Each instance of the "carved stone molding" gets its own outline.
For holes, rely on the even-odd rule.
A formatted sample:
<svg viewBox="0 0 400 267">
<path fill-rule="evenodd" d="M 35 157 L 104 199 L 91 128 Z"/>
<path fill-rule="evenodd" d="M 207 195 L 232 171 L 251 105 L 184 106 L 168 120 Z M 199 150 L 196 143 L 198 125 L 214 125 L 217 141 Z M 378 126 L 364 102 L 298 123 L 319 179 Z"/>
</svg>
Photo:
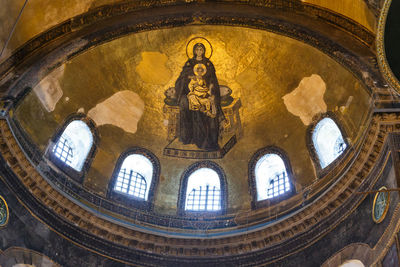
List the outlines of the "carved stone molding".
<svg viewBox="0 0 400 267">
<path fill-rule="evenodd" d="M 6 183 L 33 213 L 41 213 L 36 215 L 52 228 L 77 243 L 107 256 L 131 263 L 137 262 L 137 256 L 141 254 L 142 260 L 166 260 L 172 263 L 178 261 L 185 265 L 192 263 L 198 263 L 205 264 L 215 262 L 209 257 L 222 256 L 218 261 L 228 263 L 234 261 L 238 263 L 244 262 L 250 259 L 254 263 L 263 264 L 277 260 L 289 254 L 302 249 L 308 244 L 315 242 L 330 231 L 356 208 L 364 197 L 353 193 L 370 189 L 379 178 L 387 162 L 391 160 L 386 139 L 389 132 L 400 132 L 400 114 L 390 113 L 374 115 L 364 141 L 350 168 L 319 198 L 306 205 L 300 212 L 254 231 L 228 235 L 210 239 L 206 238 L 198 239 L 163 235 L 156 232 L 150 233 L 127 227 L 99 217 L 83 208 L 69 198 L 61 194 L 51 186 L 31 164 L 25 154 L 20 148 L 6 121 L 0 121 L 1 135 L 0 150 L 4 163 L 2 173 Z M 191 256 L 190 263 L 185 260 L 186 256 Z"/>
</svg>

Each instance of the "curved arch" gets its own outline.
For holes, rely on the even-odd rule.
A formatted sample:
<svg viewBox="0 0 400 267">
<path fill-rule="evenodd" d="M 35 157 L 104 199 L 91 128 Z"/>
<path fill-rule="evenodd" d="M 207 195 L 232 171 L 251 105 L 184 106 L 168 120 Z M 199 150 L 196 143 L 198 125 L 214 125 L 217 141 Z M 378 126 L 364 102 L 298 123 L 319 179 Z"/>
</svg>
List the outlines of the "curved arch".
<svg viewBox="0 0 400 267">
<path fill-rule="evenodd" d="M 252 157 L 249 163 L 249 186 L 252 197 L 252 207 L 256 208 L 276 203 L 295 194 L 295 187 L 293 183 L 293 174 L 289 160 L 284 151 L 277 147 L 273 146 L 268 146 L 257 151 Z"/>
<path fill-rule="evenodd" d="M 351 262 L 359 264 L 364 264 L 359 266 L 369 266 L 374 262 L 374 258 L 371 247 L 364 243 L 354 243 L 345 247 L 336 253 L 328 259 L 321 265 L 322 267 L 335 266 L 344 266 L 348 267 L 353 266 L 358 266 L 356 265 L 348 265 L 352 263 Z"/>
<path fill-rule="evenodd" d="M 60 267 L 60 265 L 52 260 L 44 254 L 26 248 L 18 247 L 11 247 L 7 249 L 2 253 L 0 253 L 0 265 L 6 267 L 15 267 L 13 266 L 21 267 L 26 266 L 41 266 L 56 267 Z"/>
<path fill-rule="evenodd" d="M 180 191 L 178 199 L 178 211 L 180 214 L 193 215 L 222 214 L 226 212 L 227 202 L 226 177 L 224 172 L 220 166 L 211 161 L 202 161 L 190 165 L 184 172 L 181 179 Z"/>
<path fill-rule="evenodd" d="M 107 197 L 130 206 L 138 207 L 144 209 L 152 209 L 153 205 L 155 187 L 158 183 L 160 171 L 160 163 L 156 156 L 148 150 L 140 147 L 133 147 L 121 154 L 118 160 L 112 175 L 108 188 Z"/>
<path fill-rule="evenodd" d="M 385 81 L 399 93 L 400 91 L 400 83 L 398 79 L 393 72 L 391 68 L 387 59 L 385 48 L 385 36 L 386 22 L 389 14 L 389 10 L 392 4 L 392 0 L 385 0 L 379 17 L 377 29 L 376 45 L 377 53 L 377 59 L 379 68 L 385 79 Z"/>
<path fill-rule="evenodd" d="M 98 141 L 98 137 L 95 124 L 93 121 L 84 114 L 74 114 L 69 116 L 61 128 L 54 135 L 46 152 L 47 157 L 59 168 L 71 177 L 78 181 L 82 182 L 84 174 L 88 171 L 90 163 L 94 156 Z"/>
</svg>

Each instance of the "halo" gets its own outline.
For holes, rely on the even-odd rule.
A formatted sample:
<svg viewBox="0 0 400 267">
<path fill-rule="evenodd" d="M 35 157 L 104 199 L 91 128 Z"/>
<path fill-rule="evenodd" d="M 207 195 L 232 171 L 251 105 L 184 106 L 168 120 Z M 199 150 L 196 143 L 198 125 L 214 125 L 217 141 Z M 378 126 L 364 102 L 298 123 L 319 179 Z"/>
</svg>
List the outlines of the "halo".
<svg viewBox="0 0 400 267">
<path fill-rule="evenodd" d="M 193 56 L 193 49 L 194 45 L 198 43 L 202 43 L 205 47 L 205 57 L 209 59 L 210 58 L 211 58 L 213 51 L 213 49 L 210 42 L 205 38 L 201 37 L 194 37 L 187 43 L 186 50 L 186 54 L 188 58 L 192 58 Z"/>
<path fill-rule="evenodd" d="M 207 70 L 207 69 L 204 64 L 196 64 L 193 69 L 194 74 L 197 75 L 198 75 L 197 68 L 199 67 L 203 68 L 204 71 L 202 76 L 204 76 L 206 74 Z"/>
</svg>

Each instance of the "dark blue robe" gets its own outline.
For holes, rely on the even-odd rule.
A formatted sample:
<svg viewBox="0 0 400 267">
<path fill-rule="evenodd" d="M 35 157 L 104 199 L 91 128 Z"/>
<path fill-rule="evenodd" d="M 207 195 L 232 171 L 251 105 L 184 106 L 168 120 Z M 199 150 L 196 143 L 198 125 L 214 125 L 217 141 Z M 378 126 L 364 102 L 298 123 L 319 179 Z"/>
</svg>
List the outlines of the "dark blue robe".
<svg viewBox="0 0 400 267">
<path fill-rule="evenodd" d="M 178 127 L 178 139 L 184 144 L 196 144 L 198 148 L 210 151 L 218 150 L 219 126 L 224 117 L 222 111 L 220 103 L 220 87 L 215 73 L 215 69 L 212 63 L 209 59 L 203 57 L 203 59 L 199 61 L 194 58 L 188 60 L 183 67 L 182 71 L 175 84 L 176 96 L 180 109 L 180 119 Z M 212 84 L 211 93 L 215 98 L 215 102 L 217 110 L 217 114 L 215 118 L 211 118 L 201 111 L 195 111 L 189 110 L 189 105 L 187 95 L 189 91 L 188 85 L 191 79 L 188 77 L 194 76 L 193 69 L 195 65 L 200 63 L 205 65 L 207 69 L 206 73 L 203 77 L 208 87 Z"/>
</svg>

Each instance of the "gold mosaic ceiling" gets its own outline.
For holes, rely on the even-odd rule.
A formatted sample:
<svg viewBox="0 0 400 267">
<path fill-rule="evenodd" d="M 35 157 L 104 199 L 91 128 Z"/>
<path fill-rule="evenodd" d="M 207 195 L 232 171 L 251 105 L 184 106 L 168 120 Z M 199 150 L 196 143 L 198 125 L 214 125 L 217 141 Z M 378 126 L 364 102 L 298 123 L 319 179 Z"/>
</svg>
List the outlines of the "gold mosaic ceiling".
<svg viewBox="0 0 400 267">
<path fill-rule="evenodd" d="M 159 158 L 161 165 L 160 183 L 155 194 L 155 205 L 159 212 L 175 215 L 180 181 L 183 171 L 191 164 L 199 160 L 164 156 L 164 150 L 169 144 L 167 128 L 170 120 L 165 109 L 165 91 L 173 87 L 187 59 L 186 45 L 194 36 L 206 37 L 213 49 L 211 60 L 215 67 L 219 83 L 230 88 L 234 99 L 242 102 L 239 111 L 242 134 L 231 150 L 221 159 L 213 160 L 223 168 L 227 176 L 228 194 L 228 210 L 233 211 L 249 209 L 251 200 L 248 191 L 248 161 L 258 149 L 271 145 L 279 147 L 287 153 L 293 170 L 296 189 L 299 193 L 317 181 L 315 170 L 306 142 L 307 129 L 313 118 L 321 113 L 332 112 L 342 121 L 350 144 L 355 144 L 360 136 L 369 110 L 370 97 L 358 80 L 346 69 L 329 57 L 318 50 L 298 41 L 269 32 L 240 27 L 222 26 L 188 26 L 179 28 L 156 30 L 129 35 L 93 48 L 60 66 L 43 79 L 19 105 L 16 115 L 25 130 L 44 153 L 50 140 L 69 115 L 78 112 L 85 113 L 94 120 L 98 127 L 100 141 L 97 152 L 84 182 L 86 187 L 104 196 L 117 159 L 128 147 L 139 146 L 150 150 Z"/>
<path fill-rule="evenodd" d="M 39 149 L 38 157 L 29 163 L 12 137 L 11 131 L 17 128 L 16 140 L 20 129 L 3 121 L 2 130 L 4 137 L 3 153 L 13 152 L 18 162 L 13 168 L 29 191 L 62 217 L 88 232 L 120 244 L 138 244 L 137 249 L 156 254 L 160 253 L 159 246 L 147 245 L 155 240 L 169 246 L 185 246 L 176 255 L 186 255 L 191 248 L 210 248 L 227 244 L 237 248 L 242 241 L 249 242 L 269 235 L 273 243 L 258 242 L 254 250 L 280 243 L 303 231 L 305 244 L 318 236 L 308 230 L 347 204 L 352 191 L 356 191 L 366 172 L 374 167 L 365 159 L 377 159 L 385 135 L 373 131 L 377 121 L 371 120 L 372 93 L 380 85 L 370 60 L 374 48 L 375 18 L 363 0 L 344 1 L 250 1 L 238 8 L 239 1 L 218 1 L 219 9 L 214 7 L 215 3 L 207 1 L 165 2 L 154 8 L 159 1 L 136 1 L 95 8 L 115 1 L 71 1 L 68 8 L 58 1 L 28 2 L 0 62 L 24 44 L 26 45 L 0 66 L 3 75 L 1 93 L 22 100 L 10 109 L 10 121 L 17 121 Z M 173 137 L 174 107 L 168 98 L 187 59 L 186 45 L 194 37 L 207 38 L 213 51 L 210 61 L 215 65 L 215 72 L 224 94 L 232 92 L 223 107 L 227 120 L 232 119 L 221 135 L 220 145 L 225 147 L 233 131 L 236 138 L 224 155 L 213 155 L 212 160 L 225 171 L 227 185 L 227 209 L 224 214 L 213 218 L 184 216 L 177 210 L 181 179 L 187 167 L 203 159 L 190 157 L 189 148 L 199 151 L 194 144 L 186 146 L 175 142 Z M 96 152 L 81 186 L 71 178 L 49 185 L 46 176 L 37 172 L 49 170 L 44 154 L 54 136 L 63 126 L 70 114 L 84 113 L 95 122 L 99 136 Z M 110 199 L 106 193 L 119 155 L 134 146 L 146 148 L 158 158 L 161 166 L 159 180 L 154 191 L 154 210 L 146 210 Z M 271 145 L 280 148 L 287 156 L 292 169 L 296 194 L 276 205 L 254 208 L 249 187 L 249 161 L 259 149 Z M 344 131 L 349 148 L 338 164 L 321 174 L 310 154 L 309 142 L 310 127 L 322 113 L 334 116 Z M 0 11 L 0 18 L 5 26 L 0 31 L 0 43 L 4 43 L 14 20 Z M 16 17 L 24 1 L 3 1 L 9 7 L 8 12 Z M 133 230 L 119 224 L 126 223 L 148 227 L 149 233 Z M 112 216 L 109 220 L 94 216 L 87 208 Z M 198 243 L 191 243 L 192 234 L 206 236 Z M 225 233 L 226 237 L 208 239 L 210 233 Z M 171 155 L 173 149 L 187 150 L 184 154 Z M 74 198 L 74 202 L 57 193 L 65 193 Z M 256 226 L 260 231 L 248 232 L 249 226 Z M 232 229 L 240 230 L 233 238 L 229 237 Z M 64 21 L 87 10 L 85 15 Z M 343 218 L 352 210 L 344 208 Z M 182 233 L 191 237 L 174 238 Z M 44 30 L 53 26 L 52 31 L 42 34 Z M 241 248 L 228 255 L 241 253 Z M 302 7 L 298 13 L 293 6 Z M 281 249 L 285 254 L 292 251 Z"/>
</svg>

